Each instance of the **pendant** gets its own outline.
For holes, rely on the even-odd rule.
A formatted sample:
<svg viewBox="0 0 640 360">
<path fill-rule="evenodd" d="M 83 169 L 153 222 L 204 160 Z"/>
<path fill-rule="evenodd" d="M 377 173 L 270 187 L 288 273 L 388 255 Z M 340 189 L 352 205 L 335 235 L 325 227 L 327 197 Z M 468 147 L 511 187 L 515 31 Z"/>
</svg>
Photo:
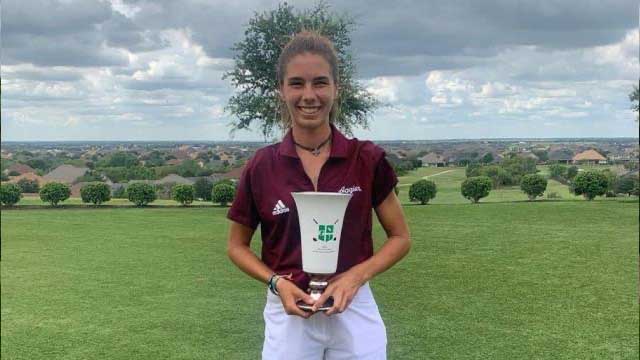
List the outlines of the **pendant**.
<svg viewBox="0 0 640 360">
<path fill-rule="evenodd" d="M 320 149 L 318 148 L 316 148 L 312 150 L 311 152 L 315 157 L 316 155 L 316 157 L 320 155 Z"/>
</svg>

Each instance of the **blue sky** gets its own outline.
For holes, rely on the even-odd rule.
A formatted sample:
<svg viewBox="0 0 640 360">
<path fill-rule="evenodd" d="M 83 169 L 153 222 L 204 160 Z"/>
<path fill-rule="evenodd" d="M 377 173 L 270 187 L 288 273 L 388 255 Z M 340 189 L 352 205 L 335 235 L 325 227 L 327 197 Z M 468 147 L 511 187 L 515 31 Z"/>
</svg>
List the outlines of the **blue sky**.
<svg viewBox="0 0 640 360">
<path fill-rule="evenodd" d="M 352 51 L 357 60 L 359 81 L 388 106 L 378 109 L 372 116 L 370 129 L 356 129 L 355 136 L 374 140 L 529 137 L 627 137 L 639 134 L 627 95 L 639 79 L 638 1 L 518 1 L 514 0 L 472 1 L 357 1 L 327 1 L 333 11 L 354 16 L 358 25 L 352 36 Z M 57 140 L 229 140 L 232 117 L 223 110 L 234 89 L 221 75 L 233 66 L 231 46 L 242 38 L 244 27 L 254 13 L 276 9 L 278 1 L 185 1 L 91 0 L 73 1 L 51 0 L 8 0 L 2 2 L 2 141 Z M 258 130 L 236 132 L 235 140 L 264 140 Z M 297 10 L 311 7 L 314 1 L 289 1 Z"/>
</svg>

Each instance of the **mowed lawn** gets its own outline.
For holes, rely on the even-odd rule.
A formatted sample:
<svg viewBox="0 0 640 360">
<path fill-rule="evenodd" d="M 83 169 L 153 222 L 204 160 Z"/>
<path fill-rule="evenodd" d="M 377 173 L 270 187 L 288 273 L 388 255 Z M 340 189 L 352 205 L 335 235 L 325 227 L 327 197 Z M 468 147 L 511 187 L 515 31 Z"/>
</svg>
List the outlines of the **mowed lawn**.
<svg viewBox="0 0 640 360">
<path fill-rule="evenodd" d="M 615 201 L 566 201 L 558 202 L 521 202 L 411 206 L 404 207 L 413 235 L 413 250 L 400 264 L 371 281 L 387 328 L 389 359 L 637 359 L 639 343 L 638 294 L 638 202 Z M 262 311 L 266 288 L 242 273 L 226 259 L 225 246 L 227 227 L 224 208 L 202 208 L 11 210 L 2 211 L 1 312 L 2 359 L 258 359 L 263 337 Z M 379 226 L 374 229 L 378 247 L 384 234 Z M 258 252 L 259 240 L 253 242 Z"/>
</svg>

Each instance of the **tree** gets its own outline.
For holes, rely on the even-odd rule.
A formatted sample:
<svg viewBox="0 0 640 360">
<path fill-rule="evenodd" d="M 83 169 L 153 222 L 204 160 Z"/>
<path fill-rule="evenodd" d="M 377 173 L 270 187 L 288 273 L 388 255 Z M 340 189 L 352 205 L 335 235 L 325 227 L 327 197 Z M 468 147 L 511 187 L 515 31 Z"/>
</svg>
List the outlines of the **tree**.
<svg viewBox="0 0 640 360">
<path fill-rule="evenodd" d="M 205 178 L 200 178 L 195 181 L 194 185 L 195 197 L 207 201 L 211 201 L 212 190 L 213 186 L 212 182 Z"/>
<path fill-rule="evenodd" d="M 128 200 L 134 203 L 137 207 L 145 206 L 150 203 L 157 199 L 156 191 L 153 185 L 145 183 L 134 183 L 129 185 L 126 189 Z"/>
<path fill-rule="evenodd" d="M 111 190 L 108 184 L 99 182 L 92 183 L 86 184 L 81 188 L 80 193 L 82 202 L 87 203 L 92 203 L 95 205 L 99 205 L 104 202 L 111 200 Z"/>
<path fill-rule="evenodd" d="M 437 190 L 436 185 L 433 181 L 422 179 L 412 184 L 409 190 L 409 197 L 410 201 L 419 201 L 423 205 L 427 204 L 429 200 L 435 198 Z"/>
<path fill-rule="evenodd" d="M 282 126 L 280 119 L 280 108 L 277 93 L 278 84 L 276 76 L 276 64 L 282 49 L 292 35 L 304 29 L 317 31 L 331 40 L 335 47 L 339 61 L 339 102 L 340 112 L 334 123 L 345 133 L 350 134 L 355 126 L 367 127 L 369 116 L 379 104 L 372 94 L 355 80 L 356 69 L 349 48 L 351 44 L 350 34 L 356 23 L 348 16 L 338 15 L 329 11 L 329 5 L 321 1 L 314 8 L 301 12 L 295 11 L 291 5 L 281 4 L 274 10 L 254 15 L 245 31 L 245 38 L 233 46 L 235 64 L 234 68 L 225 74 L 223 78 L 230 78 L 232 85 L 240 91 L 229 99 L 226 110 L 237 117 L 237 121 L 232 124 L 232 131 L 249 128 L 253 121 L 258 122 L 265 137 L 271 135 L 275 129 Z"/>
<path fill-rule="evenodd" d="M 42 186 L 39 193 L 40 198 L 43 202 L 47 202 L 56 207 L 58 203 L 66 200 L 71 196 L 71 191 L 68 185 L 63 183 L 54 182 L 50 182 Z"/>
<path fill-rule="evenodd" d="M 192 203 L 194 200 L 195 191 L 193 186 L 188 184 L 176 184 L 171 191 L 172 198 L 176 201 L 182 204 L 182 206 L 186 206 Z"/>
<path fill-rule="evenodd" d="M 629 95 L 629 98 L 632 103 L 632 107 L 630 108 L 635 112 L 639 114 L 636 118 L 636 122 L 640 122 L 640 90 L 639 92 L 640 84 L 640 79 L 639 81 L 639 85 L 638 87 L 634 85 L 633 90 Z"/>
<path fill-rule="evenodd" d="M 522 191 L 526 193 L 530 201 L 534 201 L 537 196 L 542 196 L 547 186 L 547 179 L 540 175 L 536 174 L 528 174 L 522 177 L 521 184 L 520 184 Z"/>
<path fill-rule="evenodd" d="M 553 164 L 549 166 L 550 176 L 551 178 L 556 180 L 563 181 L 566 179 L 567 175 L 567 170 L 568 170 L 566 166 L 558 164 Z"/>
<path fill-rule="evenodd" d="M 38 193 L 39 191 L 39 184 L 37 180 L 33 179 L 34 180 L 23 178 L 18 181 L 17 184 L 20 188 L 22 193 Z"/>
<path fill-rule="evenodd" d="M 494 157 L 492 153 L 488 152 L 481 158 L 481 162 L 484 164 L 489 164 L 493 162 L 494 161 Z"/>
<path fill-rule="evenodd" d="M 17 204 L 20 200 L 22 196 L 20 187 L 18 185 L 9 183 L 11 184 L 0 184 L 0 204 L 11 206 Z"/>
<path fill-rule="evenodd" d="M 492 186 L 492 182 L 490 178 L 485 176 L 480 176 L 476 177 L 471 177 L 464 180 L 461 186 L 461 192 L 464 197 L 470 200 L 474 203 L 478 203 L 481 198 L 488 196 L 491 190 Z"/>
<path fill-rule="evenodd" d="M 638 175 L 632 174 L 628 175 L 622 176 L 616 184 L 614 189 L 615 193 L 631 195 L 637 195 L 638 184 L 639 180 Z"/>
<path fill-rule="evenodd" d="M 587 200 L 591 201 L 597 196 L 604 195 L 608 187 L 608 180 L 606 175 L 601 172 L 591 170 L 593 171 L 586 171 L 579 174 L 574 179 L 572 188 L 574 193 L 577 195 L 583 195 Z"/>
<path fill-rule="evenodd" d="M 212 192 L 212 201 L 215 203 L 220 203 L 220 205 L 224 206 L 228 203 L 233 201 L 235 193 L 235 190 L 233 186 L 226 183 L 219 183 L 214 186 Z"/>
<path fill-rule="evenodd" d="M 576 176 L 578 174 L 579 170 L 577 166 L 571 166 L 567 168 L 566 177 L 569 181 L 573 180 Z"/>
</svg>

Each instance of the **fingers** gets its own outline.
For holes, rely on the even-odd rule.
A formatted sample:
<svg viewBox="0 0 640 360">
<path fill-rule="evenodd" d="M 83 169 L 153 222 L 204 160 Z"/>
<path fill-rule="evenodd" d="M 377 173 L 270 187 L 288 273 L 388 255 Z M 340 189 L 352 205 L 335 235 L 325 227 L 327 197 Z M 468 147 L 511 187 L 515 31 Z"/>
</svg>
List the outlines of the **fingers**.
<svg viewBox="0 0 640 360">
<path fill-rule="evenodd" d="M 296 285 L 292 283 L 287 281 L 290 284 L 279 286 L 280 295 L 281 299 L 285 312 L 289 315 L 294 315 L 306 318 L 310 317 L 313 313 L 305 311 L 299 308 L 297 304 L 297 300 L 301 300 L 310 305 L 313 304 L 313 301 L 308 294 L 299 289 Z"/>
</svg>

